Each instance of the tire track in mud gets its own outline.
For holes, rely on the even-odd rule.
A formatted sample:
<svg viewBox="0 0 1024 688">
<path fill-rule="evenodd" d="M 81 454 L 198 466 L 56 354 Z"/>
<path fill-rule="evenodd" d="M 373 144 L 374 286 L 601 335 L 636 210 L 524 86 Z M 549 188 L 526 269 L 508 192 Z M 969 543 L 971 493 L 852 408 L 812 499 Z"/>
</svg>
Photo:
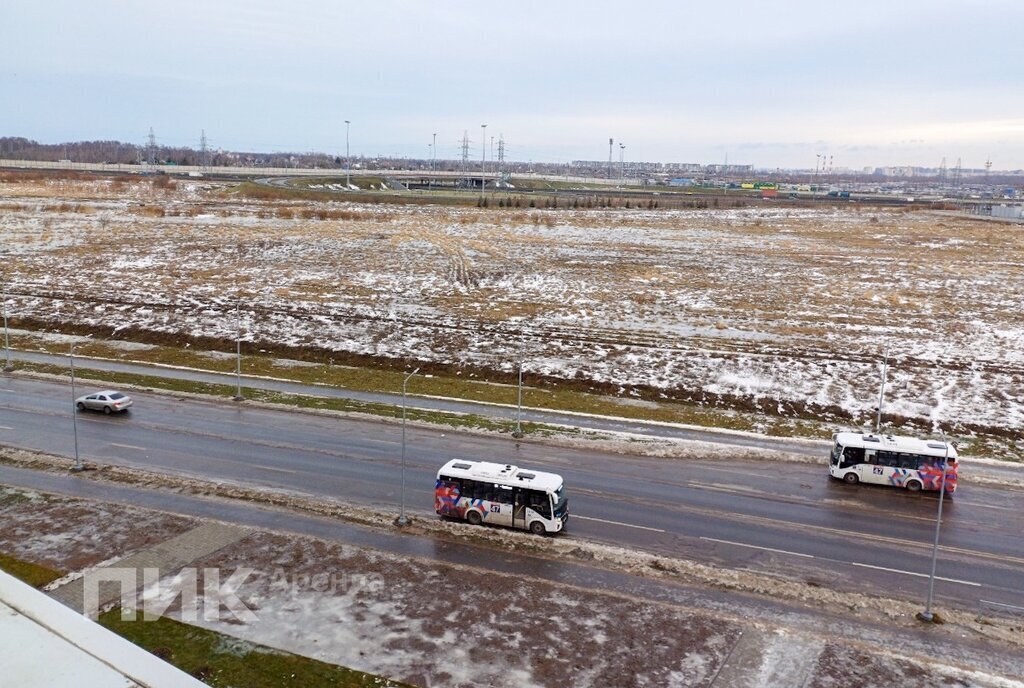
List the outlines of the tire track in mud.
<svg viewBox="0 0 1024 688">
<path fill-rule="evenodd" d="M 442 232 L 434 232 L 421 228 L 406 228 L 402 233 L 392 238 L 391 243 L 398 246 L 408 241 L 420 241 L 432 245 L 443 253 L 447 261 L 446 273 L 449 280 L 467 287 L 476 286 L 477 280 L 472 269 L 472 263 L 461 245 L 451 237 Z"/>
</svg>

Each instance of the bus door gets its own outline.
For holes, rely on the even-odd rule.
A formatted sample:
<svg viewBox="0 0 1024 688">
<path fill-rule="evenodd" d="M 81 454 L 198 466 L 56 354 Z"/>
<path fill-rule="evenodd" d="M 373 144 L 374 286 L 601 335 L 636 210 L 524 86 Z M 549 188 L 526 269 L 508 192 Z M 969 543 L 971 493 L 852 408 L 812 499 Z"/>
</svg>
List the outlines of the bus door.
<svg viewBox="0 0 1024 688">
<path fill-rule="evenodd" d="M 526 529 L 527 525 L 526 520 L 526 511 L 528 504 L 528 494 L 525 490 L 519 489 L 514 489 L 514 505 L 512 522 L 512 526 L 517 528 Z"/>
</svg>

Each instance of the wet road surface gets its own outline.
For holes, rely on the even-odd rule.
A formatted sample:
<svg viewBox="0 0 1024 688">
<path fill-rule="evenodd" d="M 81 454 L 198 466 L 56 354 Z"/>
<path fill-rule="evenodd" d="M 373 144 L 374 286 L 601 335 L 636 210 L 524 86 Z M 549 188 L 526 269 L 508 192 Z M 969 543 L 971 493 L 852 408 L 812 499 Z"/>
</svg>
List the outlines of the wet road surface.
<svg viewBox="0 0 1024 688">
<path fill-rule="evenodd" d="M 551 470 L 564 475 L 570 499 L 569 535 L 726 566 L 777 573 L 838 588 L 922 601 L 926 592 L 937 497 L 863 485 L 851 486 L 828 479 L 823 465 L 641 458 L 409 426 L 407 430 L 406 503 L 410 511 L 430 518 L 436 469 L 450 458 L 481 459 Z M 129 416 L 78 415 L 79 446 L 83 459 L 293 490 L 351 503 L 398 508 L 401 498 L 401 430 L 398 424 L 337 418 L 255 408 L 240 404 L 179 400 L 169 396 L 132 393 L 137 401 Z M 936 599 L 962 608 L 1024 614 L 1024 492 L 972 485 L 967 464 L 957 494 L 945 504 L 936 588 Z M 73 456 L 70 390 L 66 384 L 0 377 L 0 444 Z"/>
</svg>

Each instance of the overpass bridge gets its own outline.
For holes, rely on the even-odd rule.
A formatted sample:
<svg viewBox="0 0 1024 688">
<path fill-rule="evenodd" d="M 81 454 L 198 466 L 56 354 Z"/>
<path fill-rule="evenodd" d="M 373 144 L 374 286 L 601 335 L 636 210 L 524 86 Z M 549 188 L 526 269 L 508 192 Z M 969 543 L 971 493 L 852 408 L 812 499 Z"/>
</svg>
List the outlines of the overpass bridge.
<svg viewBox="0 0 1024 688">
<path fill-rule="evenodd" d="M 154 174 L 161 173 L 181 176 L 247 178 L 342 177 L 347 173 L 356 176 L 372 176 L 400 180 L 407 185 L 427 187 L 432 181 L 437 185 L 450 187 L 458 184 L 459 180 L 465 181 L 464 188 L 479 188 L 481 179 L 486 179 L 489 186 L 503 177 L 500 173 L 493 171 L 484 172 L 476 171 L 403 169 L 355 169 L 348 171 L 336 168 L 303 168 L 281 167 L 164 165 L 108 163 L 84 163 L 65 161 L 43 161 L 0 159 L 0 168 L 75 171 L 105 174 Z M 639 179 L 610 179 L 562 175 L 527 173 L 516 173 L 517 178 L 610 187 L 641 188 L 644 182 Z"/>
</svg>

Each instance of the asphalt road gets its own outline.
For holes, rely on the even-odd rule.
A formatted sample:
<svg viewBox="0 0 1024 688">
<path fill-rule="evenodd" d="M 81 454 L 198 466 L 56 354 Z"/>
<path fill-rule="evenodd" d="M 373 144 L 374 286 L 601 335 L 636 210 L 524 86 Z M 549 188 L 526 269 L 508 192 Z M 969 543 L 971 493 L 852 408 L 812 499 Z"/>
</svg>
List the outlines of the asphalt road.
<svg viewBox="0 0 1024 688">
<path fill-rule="evenodd" d="M 600 431 L 624 432 L 653 437 L 704 441 L 724 445 L 773 449 L 807 455 L 827 455 L 828 442 L 818 443 L 805 440 L 786 440 L 637 420 L 621 419 L 528 408 L 523 408 L 523 421 L 562 425 Z M 80 357 L 75 357 L 76 368 L 133 374 L 234 386 L 237 378 L 232 374 L 210 372 Z M 399 405 L 403 402 L 401 394 L 370 392 L 318 385 L 312 385 L 241 375 L 241 387 L 297 394 L 304 394 L 366 402 Z M 499 419 L 515 419 L 515 409 L 507 406 L 459 400 L 408 395 L 407 408 L 470 414 Z M 55 365 L 69 365 L 67 356 L 36 352 L 11 350 L 12 360 Z"/>
<path fill-rule="evenodd" d="M 557 471 L 565 477 L 572 515 L 567 537 L 581 537 L 733 567 L 778 573 L 839 588 L 922 601 L 926 593 L 937 497 L 872 486 L 850 486 L 830 480 L 821 465 L 670 460 L 632 457 L 409 427 L 407 434 L 407 505 L 412 512 L 430 516 L 433 502 L 433 481 L 437 468 L 450 458 L 483 459 Z M 356 503 L 399 508 L 401 477 L 401 429 L 397 424 L 332 418 L 219 403 L 178 400 L 164 395 L 134 394 L 136 405 L 128 416 L 109 417 L 86 412 L 78 415 L 79 448 L 84 459 L 289 489 Z M 946 502 L 937 574 L 936 600 L 969 609 L 1024 615 L 1024 492 L 973 485 L 965 473 L 955 498 Z M 73 456 L 70 392 L 67 385 L 5 377 L 0 378 L 0 444 Z"/>
</svg>

